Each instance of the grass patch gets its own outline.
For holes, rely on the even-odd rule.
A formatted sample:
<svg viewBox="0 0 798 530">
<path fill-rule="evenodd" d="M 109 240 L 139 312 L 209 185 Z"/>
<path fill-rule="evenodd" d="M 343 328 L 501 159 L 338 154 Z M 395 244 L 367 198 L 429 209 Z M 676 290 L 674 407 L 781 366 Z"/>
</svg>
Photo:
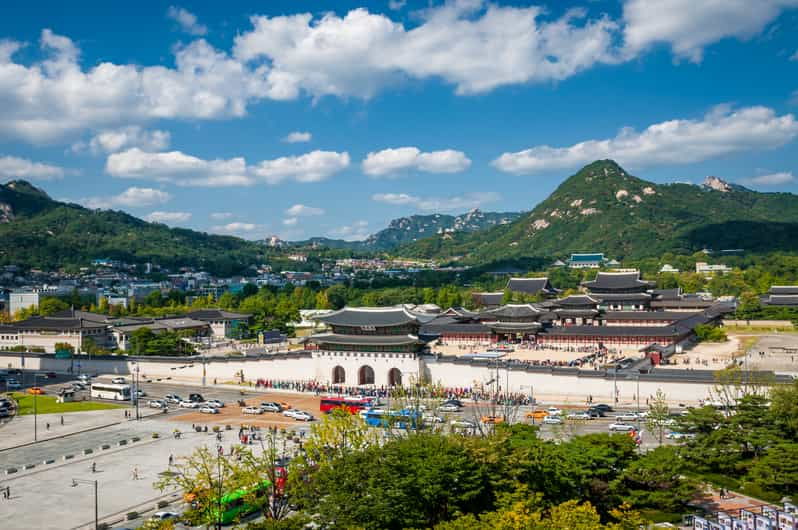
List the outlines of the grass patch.
<svg viewBox="0 0 798 530">
<path fill-rule="evenodd" d="M 124 405 L 97 402 L 95 401 L 79 401 L 63 403 L 57 403 L 56 397 L 48 395 L 40 395 L 36 397 L 37 414 L 51 414 L 103 410 L 123 408 Z M 34 400 L 34 396 L 21 393 L 14 393 L 10 395 L 18 402 L 18 415 L 24 415 L 33 414 Z"/>
<path fill-rule="evenodd" d="M 646 519 L 654 523 L 661 523 L 665 522 L 674 523 L 681 523 L 683 519 L 683 513 L 668 512 L 657 510 L 641 510 L 640 513 Z"/>
</svg>

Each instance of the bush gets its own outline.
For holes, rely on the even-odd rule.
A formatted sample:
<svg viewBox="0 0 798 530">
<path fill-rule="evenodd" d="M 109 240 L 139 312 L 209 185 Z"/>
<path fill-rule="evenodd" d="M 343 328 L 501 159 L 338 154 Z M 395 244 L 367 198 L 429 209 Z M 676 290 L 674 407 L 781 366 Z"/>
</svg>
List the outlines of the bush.
<svg viewBox="0 0 798 530">
<path fill-rule="evenodd" d="M 159 438 L 160 436 L 160 434 L 156 432 L 153 432 L 152 434 L 152 438 L 155 439 Z"/>
<path fill-rule="evenodd" d="M 213 432 L 217 433 L 221 431 L 221 429 L 217 424 L 215 427 L 214 425 L 212 429 L 213 431 Z"/>
<path fill-rule="evenodd" d="M 725 330 L 719 327 L 704 324 L 696 325 L 695 333 L 698 340 L 702 342 L 724 342 L 728 339 Z"/>
<path fill-rule="evenodd" d="M 164 508 L 168 506 L 169 506 L 169 502 L 165 500 L 162 500 L 157 502 L 157 508 L 160 509 Z"/>
<path fill-rule="evenodd" d="M 129 520 L 133 520 L 137 518 L 138 518 L 139 514 L 135 511 L 131 511 L 126 514 L 126 519 Z"/>
<path fill-rule="evenodd" d="M 97 527 L 98 529 L 99 530 L 108 530 L 110 529 L 110 525 L 107 523 L 99 523 Z"/>
</svg>

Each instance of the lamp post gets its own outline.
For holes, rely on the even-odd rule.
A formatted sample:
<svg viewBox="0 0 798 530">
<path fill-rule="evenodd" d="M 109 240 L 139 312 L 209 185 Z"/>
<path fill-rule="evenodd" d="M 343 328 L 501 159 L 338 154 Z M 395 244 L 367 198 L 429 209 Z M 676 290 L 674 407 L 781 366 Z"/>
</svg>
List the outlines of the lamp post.
<svg viewBox="0 0 798 530">
<path fill-rule="evenodd" d="M 217 443 L 218 472 L 218 481 L 217 504 L 217 514 L 215 524 L 217 530 L 222 530 L 222 499 L 223 491 L 222 468 L 222 457 L 223 449 L 221 444 Z"/>
<path fill-rule="evenodd" d="M 38 385 L 37 381 L 39 374 L 37 373 L 33 373 L 33 389 L 34 387 L 33 396 L 33 400 L 34 422 L 34 442 L 38 441 L 37 416 L 37 405 Z"/>
<path fill-rule="evenodd" d="M 72 487 L 76 487 L 80 484 L 93 485 L 94 487 L 94 501 L 95 523 L 95 530 L 99 530 L 98 505 L 98 480 L 92 480 L 78 479 L 72 478 Z"/>
</svg>

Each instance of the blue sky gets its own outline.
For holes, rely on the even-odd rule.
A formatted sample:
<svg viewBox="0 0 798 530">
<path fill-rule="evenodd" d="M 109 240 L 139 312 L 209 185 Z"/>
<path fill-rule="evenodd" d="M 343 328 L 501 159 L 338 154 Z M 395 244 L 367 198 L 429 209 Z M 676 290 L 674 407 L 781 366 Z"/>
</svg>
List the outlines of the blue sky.
<svg viewBox="0 0 798 530">
<path fill-rule="evenodd" d="M 274 234 L 290 240 L 319 235 L 357 239 L 383 228 L 391 218 L 417 213 L 460 213 L 475 207 L 496 211 L 529 210 L 579 167 L 597 158 L 613 157 L 635 175 L 658 182 L 699 181 L 711 174 L 764 191 L 798 191 L 798 132 L 798 0 L 760 0 L 754 12 L 749 1 L 627 0 L 534 3 L 422 2 L 378 2 L 76 2 L 34 2 L 0 5 L 0 181 L 26 177 L 56 197 L 99 208 L 114 208 L 171 225 L 258 239 Z"/>
</svg>

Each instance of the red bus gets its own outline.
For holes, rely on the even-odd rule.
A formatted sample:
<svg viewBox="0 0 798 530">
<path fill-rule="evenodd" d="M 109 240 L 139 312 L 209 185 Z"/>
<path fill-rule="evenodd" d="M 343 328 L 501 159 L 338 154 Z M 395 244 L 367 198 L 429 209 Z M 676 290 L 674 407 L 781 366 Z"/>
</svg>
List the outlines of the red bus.
<svg viewBox="0 0 798 530">
<path fill-rule="evenodd" d="M 345 397 L 331 396 L 321 398 L 320 407 L 320 411 L 324 413 L 330 413 L 333 409 L 344 407 L 351 414 L 357 414 L 362 410 L 372 408 L 372 398 Z"/>
</svg>

